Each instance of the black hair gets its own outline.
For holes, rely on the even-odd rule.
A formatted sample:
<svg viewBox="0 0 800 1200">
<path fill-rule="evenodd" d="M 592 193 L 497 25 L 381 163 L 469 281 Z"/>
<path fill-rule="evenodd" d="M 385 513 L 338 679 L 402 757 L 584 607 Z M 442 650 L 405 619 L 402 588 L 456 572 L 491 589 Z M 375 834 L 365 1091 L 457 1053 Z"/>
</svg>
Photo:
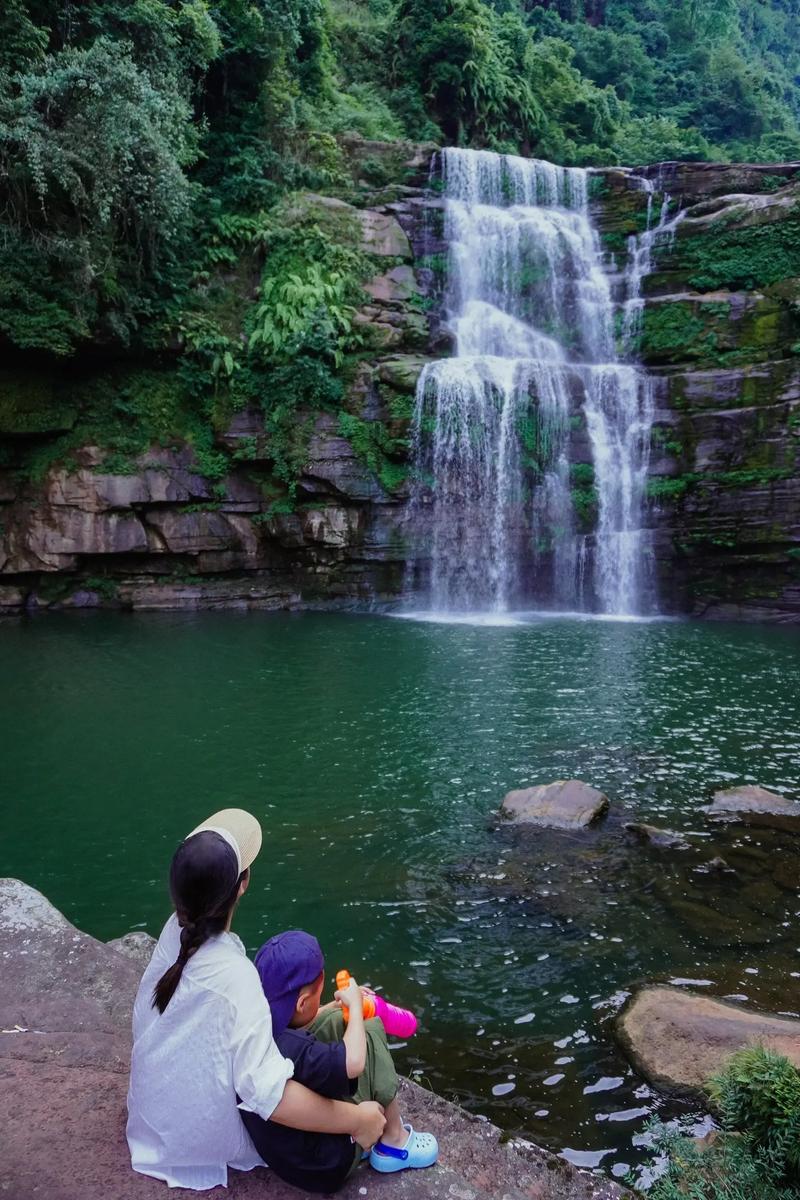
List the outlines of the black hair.
<svg viewBox="0 0 800 1200">
<path fill-rule="evenodd" d="M 226 840 L 216 832 L 206 830 L 183 841 L 173 856 L 170 869 L 169 886 L 181 930 L 179 955 L 175 962 L 155 984 L 152 1003 L 163 1014 L 179 984 L 185 965 L 208 938 L 223 931 L 236 901 L 240 884 L 248 874 L 247 870 L 238 874 L 236 854 Z"/>
</svg>

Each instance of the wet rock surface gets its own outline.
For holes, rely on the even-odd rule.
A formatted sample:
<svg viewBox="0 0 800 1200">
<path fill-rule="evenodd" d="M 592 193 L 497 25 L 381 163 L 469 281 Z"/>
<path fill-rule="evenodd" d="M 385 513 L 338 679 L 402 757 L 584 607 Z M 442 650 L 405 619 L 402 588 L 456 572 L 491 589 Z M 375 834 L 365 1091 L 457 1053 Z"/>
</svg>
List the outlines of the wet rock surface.
<svg viewBox="0 0 800 1200">
<path fill-rule="evenodd" d="M 504 798 L 501 808 L 501 815 L 519 824 L 543 825 L 551 828 L 568 830 L 584 828 L 600 818 L 607 811 L 609 800 L 603 793 L 587 784 L 576 780 L 567 780 L 523 789 L 511 790 Z"/>
<path fill-rule="evenodd" d="M 800 1021 L 768 1015 L 692 992 L 665 987 L 648 987 L 638 992 L 622 1012 L 616 1023 L 616 1033 L 636 1069 L 657 1087 L 688 1092 L 704 1092 L 710 1077 L 720 1070 L 729 1056 L 744 1046 L 759 1043 L 783 1054 L 800 1068 Z"/>
<path fill-rule="evenodd" d="M 166 1185 L 131 1171 L 124 1131 L 132 1003 L 140 976 L 146 935 L 129 934 L 106 945 L 75 929 L 41 894 L 17 880 L 0 880 L 0 1122 L 3 1132 L 2 1183 L 14 1200 L 45 1196 L 50 1200 L 75 1200 L 77 1187 L 83 1200 L 156 1200 L 167 1196 Z M 501 1142 L 499 1129 L 403 1079 L 400 1094 L 404 1112 L 415 1126 L 432 1130 L 441 1142 L 440 1162 L 430 1170 L 381 1176 L 364 1166 L 339 1194 L 346 1200 L 359 1196 L 402 1197 L 414 1200 L 446 1196 L 483 1200 L 613 1200 L 632 1194 L 607 1179 L 577 1170 L 561 1159 L 524 1141 Z M 285 1185 L 264 1168 L 245 1173 L 230 1172 L 228 1188 L 209 1193 L 237 1200 L 291 1200 L 304 1194 Z M 168 1193 L 180 1198 L 197 1195 L 179 1188 Z"/>
<path fill-rule="evenodd" d="M 711 816 L 733 814 L 765 814 L 800 818 L 800 804 L 790 800 L 777 793 L 772 792 L 757 785 L 744 785 L 742 786 L 718 791 L 714 793 L 709 812 Z"/>
<path fill-rule="evenodd" d="M 657 827 L 644 823 L 629 822 L 624 825 L 625 831 L 640 841 L 659 849 L 672 849 L 685 850 L 690 848 L 690 844 L 681 834 L 671 830 Z"/>
</svg>

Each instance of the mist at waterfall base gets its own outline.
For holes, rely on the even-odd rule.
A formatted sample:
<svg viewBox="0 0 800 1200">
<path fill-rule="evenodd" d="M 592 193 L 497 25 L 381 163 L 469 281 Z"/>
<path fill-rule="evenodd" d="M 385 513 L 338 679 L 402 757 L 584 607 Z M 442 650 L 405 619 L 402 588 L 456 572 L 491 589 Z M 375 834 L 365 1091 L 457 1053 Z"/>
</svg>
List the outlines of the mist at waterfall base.
<svg viewBox="0 0 800 1200">
<path fill-rule="evenodd" d="M 405 588 L 414 610 L 445 617 L 539 609 L 630 617 L 657 611 L 644 502 L 654 408 L 652 379 L 632 362 L 620 359 L 614 331 L 618 323 L 623 355 L 634 346 L 642 310 L 641 284 L 649 269 L 652 248 L 669 225 L 669 197 L 663 197 L 657 222 L 652 224 L 652 184 L 640 181 L 648 191 L 648 227 L 639 238 L 631 238 L 624 270 L 611 275 L 589 215 L 589 172 L 480 150 L 445 149 L 436 160 L 442 179 L 447 273 L 442 307 L 454 342 L 454 356 L 427 364 L 418 382 L 413 427 L 412 499 L 409 525 L 414 549 Z"/>
<path fill-rule="evenodd" d="M 613 1019 L 629 990 L 646 981 L 692 980 L 696 989 L 775 1012 L 797 1010 L 800 935 L 797 838 L 744 824 L 717 827 L 701 811 L 712 789 L 741 780 L 800 795 L 800 634 L 797 630 L 680 622 L 633 623 L 550 620 L 499 628 L 393 621 L 374 614 L 72 614 L 0 624 L 4 804 L 0 808 L 0 874 L 20 877 L 43 891 L 77 925 L 104 939 L 141 926 L 156 935 L 168 912 L 167 867 L 178 840 L 210 811 L 228 804 L 251 808 L 265 825 L 265 844 L 235 923 L 250 952 L 281 928 L 306 927 L 319 935 L 331 973 L 344 965 L 420 1016 L 419 1034 L 395 1051 L 397 1066 L 504 1128 L 617 1173 L 648 1156 L 646 1125 L 651 1114 L 700 1122 L 703 1113 L 671 1103 L 633 1071 L 612 1037 Z M 611 813 L 599 827 L 577 834 L 499 826 L 493 815 L 508 789 L 570 776 L 585 779 L 609 793 Z M 662 852 L 634 842 L 621 826 L 632 819 L 682 831 L 692 849 Z M 734 870 L 717 874 L 706 865 L 719 854 Z"/>
</svg>

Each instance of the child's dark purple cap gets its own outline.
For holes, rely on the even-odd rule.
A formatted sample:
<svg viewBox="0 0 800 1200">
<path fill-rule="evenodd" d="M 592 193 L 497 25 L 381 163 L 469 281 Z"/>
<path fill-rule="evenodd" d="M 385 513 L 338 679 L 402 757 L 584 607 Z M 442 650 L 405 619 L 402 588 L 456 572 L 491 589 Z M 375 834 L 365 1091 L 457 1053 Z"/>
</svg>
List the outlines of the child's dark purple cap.
<svg viewBox="0 0 800 1200">
<path fill-rule="evenodd" d="M 316 981 L 324 967 L 324 957 L 316 937 L 300 930 L 289 930 L 269 939 L 260 949 L 255 958 L 255 965 L 258 971 L 264 993 L 271 1009 L 273 1036 L 278 1036 L 288 1027 L 295 1010 L 298 996 L 301 989 Z"/>
</svg>

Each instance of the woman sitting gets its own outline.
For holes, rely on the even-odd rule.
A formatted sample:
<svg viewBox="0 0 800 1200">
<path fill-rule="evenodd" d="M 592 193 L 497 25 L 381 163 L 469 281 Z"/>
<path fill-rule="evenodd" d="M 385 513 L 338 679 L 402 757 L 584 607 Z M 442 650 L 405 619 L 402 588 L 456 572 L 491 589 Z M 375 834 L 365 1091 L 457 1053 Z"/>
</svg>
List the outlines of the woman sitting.
<svg viewBox="0 0 800 1200">
<path fill-rule="evenodd" d="M 386 1120 L 379 1104 L 368 1101 L 358 1104 L 323 1098 L 292 1080 L 293 1064 L 279 1053 L 273 1038 L 270 1013 L 255 966 L 246 956 L 242 942 L 229 930 L 237 903 L 249 884 L 250 868 L 260 849 L 263 834 L 257 820 L 241 809 L 227 809 L 213 815 L 189 835 L 176 850 L 170 869 L 170 890 L 176 911 L 166 923 L 140 985 L 135 1002 L 127 1135 L 133 1169 L 176 1186 L 205 1190 L 227 1182 L 228 1167 L 245 1170 L 264 1164 L 246 1132 L 239 1108 L 292 1128 L 321 1133 L 346 1134 L 367 1150 L 381 1137 Z"/>
</svg>

